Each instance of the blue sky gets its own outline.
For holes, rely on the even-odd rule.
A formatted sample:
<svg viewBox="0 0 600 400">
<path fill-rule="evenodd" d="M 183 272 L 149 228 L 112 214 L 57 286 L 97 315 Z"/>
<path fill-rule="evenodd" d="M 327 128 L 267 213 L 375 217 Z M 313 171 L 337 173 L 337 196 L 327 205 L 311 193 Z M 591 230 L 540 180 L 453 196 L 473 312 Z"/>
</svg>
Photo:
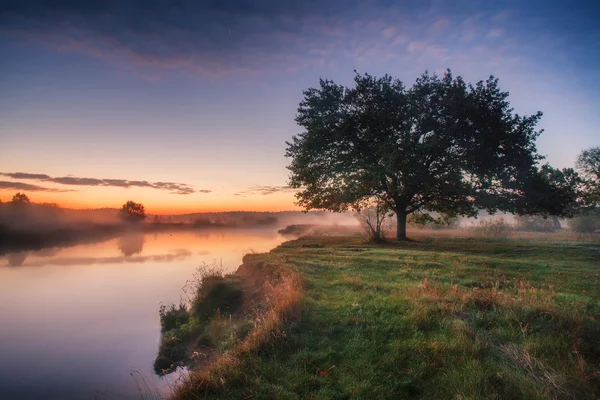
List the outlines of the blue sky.
<svg viewBox="0 0 600 400">
<path fill-rule="evenodd" d="M 292 209 L 293 193 L 283 187 L 287 180 L 285 141 L 299 131 L 293 120 L 303 90 L 318 84 L 319 76 L 350 85 L 355 70 L 376 75 L 388 73 L 410 83 L 426 69 L 441 72 L 447 68 L 471 82 L 496 75 L 517 113 L 526 114 L 543 111 L 538 149 L 554 167 L 572 166 L 579 151 L 599 144 L 600 74 L 600 39 L 599 6 L 595 2 L 521 1 L 275 1 L 0 1 L 0 173 L 46 174 L 50 179 L 0 177 L 0 199 L 4 200 L 18 188 L 28 188 L 32 197 L 77 207 L 116 206 L 132 196 L 152 210 L 237 209 Z M 130 185 L 124 182 L 143 182 L 184 184 L 195 190 L 173 191 L 169 185 Z M 67 181 L 61 177 L 87 178 Z"/>
</svg>

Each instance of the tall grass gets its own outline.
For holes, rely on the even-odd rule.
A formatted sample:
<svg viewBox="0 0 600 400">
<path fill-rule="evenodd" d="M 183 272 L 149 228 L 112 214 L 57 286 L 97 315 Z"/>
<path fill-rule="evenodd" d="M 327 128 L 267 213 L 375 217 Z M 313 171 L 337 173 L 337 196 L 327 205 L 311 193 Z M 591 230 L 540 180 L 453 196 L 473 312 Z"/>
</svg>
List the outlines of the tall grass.
<svg viewBox="0 0 600 400">
<path fill-rule="evenodd" d="M 203 265 L 185 287 L 188 297 L 187 304 L 162 306 L 160 310 L 162 341 L 155 363 L 155 371 L 160 374 L 171 372 L 180 366 L 186 366 L 192 371 L 176 384 L 174 398 L 194 398 L 204 391 L 210 391 L 235 377 L 240 357 L 270 343 L 280 335 L 284 322 L 296 314 L 300 305 L 302 294 L 300 275 L 280 260 L 266 262 L 262 260 L 263 255 L 246 255 L 242 266 L 234 274 L 222 275 L 222 270 L 213 266 Z"/>
</svg>

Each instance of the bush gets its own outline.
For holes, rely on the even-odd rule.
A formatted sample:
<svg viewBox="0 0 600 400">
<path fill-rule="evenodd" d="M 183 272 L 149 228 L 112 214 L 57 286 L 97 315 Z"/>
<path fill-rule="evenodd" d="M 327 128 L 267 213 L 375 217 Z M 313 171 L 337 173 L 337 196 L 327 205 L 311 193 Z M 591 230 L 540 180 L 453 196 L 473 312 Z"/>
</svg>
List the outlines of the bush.
<svg viewBox="0 0 600 400">
<path fill-rule="evenodd" d="M 568 221 L 569 227 L 572 231 L 580 233 L 594 233 L 600 230 L 600 210 L 594 210 L 581 215 L 576 216 Z"/>
<path fill-rule="evenodd" d="M 305 235 L 315 228 L 317 225 L 305 224 L 293 224 L 287 226 L 285 228 L 278 230 L 278 233 L 282 235 L 293 236 L 300 236 Z"/>
<path fill-rule="evenodd" d="M 505 223 L 504 219 L 502 217 L 492 220 L 487 220 L 481 221 L 476 225 L 474 229 L 477 234 L 482 237 L 486 238 L 499 239 L 508 237 L 513 228 L 510 224 Z"/>
<path fill-rule="evenodd" d="M 552 232 L 562 229 L 557 217 L 549 217 L 545 218 L 541 216 L 515 216 L 516 224 L 516 228 L 521 231 L 538 232 Z"/>
<path fill-rule="evenodd" d="M 387 217 L 388 217 L 389 207 L 380 200 L 374 200 L 372 203 L 357 211 L 355 215 L 359 222 L 364 232 L 366 237 L 369 241 L 377 243 L 385 240 L 384 231 L 384 223 Z"/>
<path fill-rule="evenodd" d="M 201 320 L 205 320 L 215 315 L 218 309 L 221 314 L 230 314 L 235 312 L 241 307 L 243 300 L 243 291 L 241 283 L 236 277 L 229 276 L 225 277 L 219 275 L 205 276 L 201 285 L 198 287 L 197 292 L 192 304 L 192 313 Z"/>
<path fill-rule="evenodd" d="M 186 358 L 187 348 L 185 344 L 181 339 L 174 336 L 169 336 L 162 339 L 159 351 L 154 363 L 154 372 L 160 375 L 174 371 L 178 366 L 182 365 L 182 361 Z"/>
<path fill-rule="evenodd" d="M 161 334 L 177 328 L 187 323 L 189 319 L 189 314 L 187 309 L 185 305 L 181 304 L 177 307 L 174 303 L 169 306 L 161 305 L 159 311 L 160 320 L 161 326 Z"/>
</svg>

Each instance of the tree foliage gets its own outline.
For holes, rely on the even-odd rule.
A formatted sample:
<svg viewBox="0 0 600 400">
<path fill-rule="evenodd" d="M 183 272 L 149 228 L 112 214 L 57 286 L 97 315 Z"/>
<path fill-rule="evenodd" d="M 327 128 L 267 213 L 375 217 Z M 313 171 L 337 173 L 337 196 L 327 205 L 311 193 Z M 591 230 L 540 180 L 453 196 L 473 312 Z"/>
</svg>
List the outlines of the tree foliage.
<svg viewBox="0 0 600 400">
<path fill-rule="evenodd" d="M 536 163 L 543 158 L 537 154 L 535 140 L 541 132 L 535 129 L 542 112 L 529 116 L 514 114 L 507 99 L 509 94 L 500 90 L 495 77 L 469 85 L 448 70 L 442 77 L 424 72 L 409 89 L 399 80 L 386 75 L 380 78 L 356 73 L 352 89 L 327 80 L 320 80 L 320 87 L 306 90 L 295 121 L 305 130 L 287 143 L 286 156 L 292 159 L 288 168 L 291 172 L 290 186 L 301 189 L 296 195 L 298 204 L 306 209 L 325 209 L 336 211 L 359 209 L 366 199 L 378 198 L 397 214 L 397 234 L 399 239 L 406 238 L 406 217 L 417 211 L 425 214 L 435 212 L 449 216 L 475 216 L 480 208 L 494 214 L 497 210 L 526 213 L 563 212 L 558 202 L 549 210 L 525 196 L 526 190 L 549 183 L 540 177 Z M 544 187 L 544 193 L 552 192 L 552 188 Z"/>
<path fill-rule="evenodd" d="M 29 204 L 31 203 L 29 197 L 24 193 L 17 192 L 13 197 L 11 202 L 14 204 Z"/>
<path fill-rule="evenodd" d="M 452 229 L 457 228 L 460 224 L 459 218 L 455 216 L 451 216 L 443 214 L 439 215 L 434 215 L 430 213 L 424 213 L 420 211 L 416 211 L 408 217 L 407 221 L 408 225 L 421 229 L 432 229 L 436 230 L 445 229 Z"/>
<path fill-rule="evenodd" d="M 593 147 L 583 151 L 578 157 L 576 163 L 576 167 L 583 179 L 583 200 L 586 206 L 592 208 L 596 208 L 600 203 L 600 147 Z"/>
<path fill-rule="evenodd" d="M 515 212 L 520 215 L 532 215 L 536 214 L 545 217 L 553 216 L 564 217 L 571 217 L 580 211 L 582 204 L 582 179 L 573 168 L 566 168 L 561 170 L 553 168 L 548 164 L 544 164 L 537 173 L 531 176 L 523 182 L 523 196 L 518 197 L 516 203 Z"/>
<path fill-rule="evenodd" d="M 580 175 L 579 197 L 577 205 L 577 214 L 573 218 L 569 220 L 569 227 L 574 231 L 580 233 L 592 233 L 600 231 L 600 147 L 592 147 L 581 152 L 578 157 L 575 166 Z"/>
<path fill-rule="evenodd" d="M 128 201 L 121 207 L 121 215 L 124 220 L 130 222 L 138 222 L 143 221 L 146 217 L 145 210 L 144 206 L 140 203 L 136 203 L 132 201 Z"/>
</svg>

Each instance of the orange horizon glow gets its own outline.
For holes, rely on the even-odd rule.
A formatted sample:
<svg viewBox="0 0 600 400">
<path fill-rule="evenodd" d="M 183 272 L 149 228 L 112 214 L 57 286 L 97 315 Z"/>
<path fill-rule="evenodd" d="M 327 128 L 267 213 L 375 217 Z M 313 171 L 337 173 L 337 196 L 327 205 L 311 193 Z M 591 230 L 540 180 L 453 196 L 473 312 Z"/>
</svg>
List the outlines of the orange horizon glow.
<svg viewBox="0 0 600 400">
<path fill-rule="evenodd" d="M 118 209 L 127 201 L 131 200 L 143 204 L 147 214 L 158 215 L 168 215 L 194 213 L 225 212 L 241 211 L 260 212 L 299 211 L 303 210 L 295 204 L 293 193 L 279 193 L 268 195 L 249 195 L 245 197 L 221 194 L 203 195 L 199 199 L 186 196 L 179 196 L 160 193 L 148 196 L 148 193 L 137 193 L 143 190 L 121 189 L 113 190 L 104 188 L 99 190 L 92 190 L 58 193 L 50 192 L 34 192 L 20 191 L 28 195 L 32 203 L 54 203 L 63 208 L 78 210 L 110 208 L 111 209 Z M 17 190 L 0 190 L 0 201 L 9 202 Z"/>
</svg>

